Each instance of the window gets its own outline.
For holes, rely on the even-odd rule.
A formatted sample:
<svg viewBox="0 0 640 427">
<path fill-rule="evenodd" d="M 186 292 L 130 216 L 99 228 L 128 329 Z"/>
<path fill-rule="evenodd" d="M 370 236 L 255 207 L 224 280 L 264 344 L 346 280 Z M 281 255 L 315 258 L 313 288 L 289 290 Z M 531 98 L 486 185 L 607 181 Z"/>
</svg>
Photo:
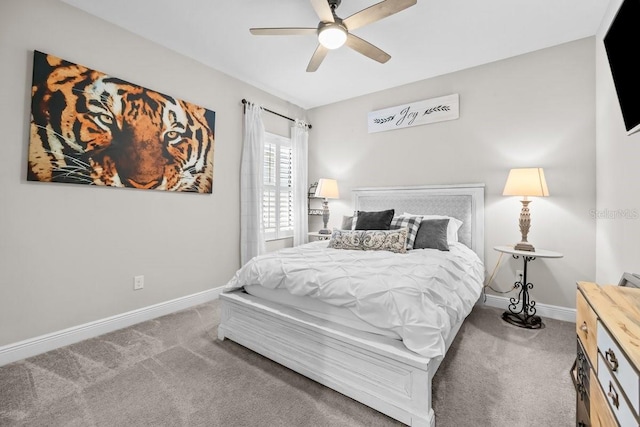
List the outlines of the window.
<svg viewBox="0 0 640 427">
<path fill-rule="evenodd" d="M 263 221 L 266 240 L 272 240 L 293 236 L 293 185 L 292 152 L 290 139 L 277 135 L 265 133 L 264 172 L 263 183 L 264 187 L 263 200 Z"/>
</svg>

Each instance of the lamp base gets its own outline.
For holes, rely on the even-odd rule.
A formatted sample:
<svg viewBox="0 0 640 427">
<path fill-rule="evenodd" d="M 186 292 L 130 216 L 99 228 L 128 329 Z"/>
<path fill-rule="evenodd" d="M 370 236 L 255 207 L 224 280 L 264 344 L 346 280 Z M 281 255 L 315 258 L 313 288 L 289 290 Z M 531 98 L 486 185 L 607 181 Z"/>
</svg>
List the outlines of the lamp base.
<svg viewBox="0 0 640 427">
<path fill-rule="evenodd" d="M 534 252 L 535 250 L 534 246 L 527 242 L 520 242 L 514 246 L 515 251 L 516 250 L 525 251 Z"/>
<path fill-rule="evenodd" d="M 318 231 L 319 234 L 328 234 L 326 235 L 332 234 L 331 230 L 327 229 L 328 228 L 324 228 Z"/>
</svg>

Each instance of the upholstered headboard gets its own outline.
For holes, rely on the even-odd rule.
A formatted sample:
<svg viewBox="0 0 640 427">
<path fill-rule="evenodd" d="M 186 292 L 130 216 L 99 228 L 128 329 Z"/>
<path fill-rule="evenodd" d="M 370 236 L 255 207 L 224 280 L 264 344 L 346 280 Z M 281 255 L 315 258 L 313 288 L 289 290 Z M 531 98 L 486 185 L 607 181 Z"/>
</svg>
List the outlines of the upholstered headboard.
<svg viewBox="0 0 640 427">
<path fill-rule="evenodd" d="M 361 188 L 352 190 L 354 210 L 373 211 L 395 209 L 396 215 L 406 212 L 414 214 L 433 214 L 450 216 L 461 220 L 463 224 L 458 232 L 460 242 L 472 249 L 484 262 L 484 184 L 443 185 L 408 186 L 404 187 Z"/>
</svg>

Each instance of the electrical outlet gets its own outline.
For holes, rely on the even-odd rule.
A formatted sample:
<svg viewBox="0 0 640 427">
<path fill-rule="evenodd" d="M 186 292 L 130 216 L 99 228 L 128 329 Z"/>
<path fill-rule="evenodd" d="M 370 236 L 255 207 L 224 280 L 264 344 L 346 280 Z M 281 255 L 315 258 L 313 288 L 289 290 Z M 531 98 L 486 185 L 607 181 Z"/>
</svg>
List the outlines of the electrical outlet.
<svg viewBox="0 0 640 427">
<path fill-rule="evenodd" d="M 139 276 L 134 276 L 134 290 L 139 290 L 144 288 L 144 276 L 142 275 L 137 275 Z"/>
<path fill-rule="evenodd" d="M 522 282 L 523 280 L 523 270 L 516 270 L 516 282 Z"/>
</svg>

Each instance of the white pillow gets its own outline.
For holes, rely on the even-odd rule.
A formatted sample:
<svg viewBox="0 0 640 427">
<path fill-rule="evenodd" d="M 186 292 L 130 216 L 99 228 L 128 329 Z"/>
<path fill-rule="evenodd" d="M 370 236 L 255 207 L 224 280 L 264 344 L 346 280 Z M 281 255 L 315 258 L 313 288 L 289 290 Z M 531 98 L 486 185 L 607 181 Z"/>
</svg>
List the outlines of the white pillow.
<svg viewBox="0 0 640 427">
<path fill-rule="evenodd" d="M 410 216 L 414 217 L 417 216 L 421 216 L 423 220 L 434 219 L 450 219 L 447 228 L 447 239 L 448 243 L 458 243 L 458 231 L 464 222 L 456 218 L 448 216 L 438 215 L 420 215 L 404 212 L 401 216 Z"/>
</svg>

